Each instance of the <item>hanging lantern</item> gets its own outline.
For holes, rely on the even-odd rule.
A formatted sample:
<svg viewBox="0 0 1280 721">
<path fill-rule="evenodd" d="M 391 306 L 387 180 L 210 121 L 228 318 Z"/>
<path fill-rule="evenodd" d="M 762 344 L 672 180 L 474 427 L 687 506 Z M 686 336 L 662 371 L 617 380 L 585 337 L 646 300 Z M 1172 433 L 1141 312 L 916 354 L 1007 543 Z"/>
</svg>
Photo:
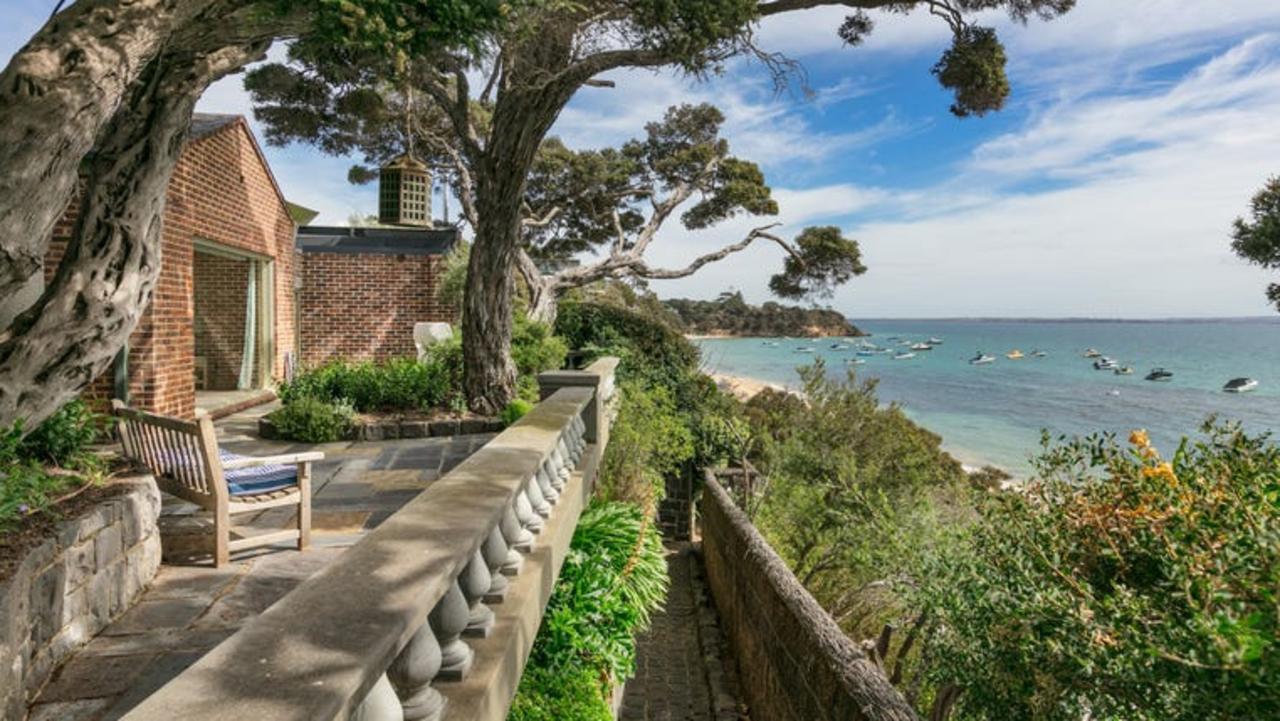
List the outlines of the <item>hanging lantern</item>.
<svg viewBox="0 0 1280 721">
<path fill-rule="evenodd" d="M 379 223 L 386 225 L 396 225 L 426 227 L 432 226 L 431 201 L 431 178 L 426 164 L 407 153 L 394 159 L 382 167 L 379 172 Z"/>
</svg>

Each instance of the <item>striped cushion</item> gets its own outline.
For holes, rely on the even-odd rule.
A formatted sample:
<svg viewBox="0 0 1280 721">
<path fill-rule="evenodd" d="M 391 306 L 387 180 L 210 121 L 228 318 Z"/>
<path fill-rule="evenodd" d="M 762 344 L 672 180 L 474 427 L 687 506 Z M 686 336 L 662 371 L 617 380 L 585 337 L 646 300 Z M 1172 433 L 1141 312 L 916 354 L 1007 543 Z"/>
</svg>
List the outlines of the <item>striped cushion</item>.
<svg viewBox="0 0 1280 721">
<path fill-rule="evenodd" d="M 231 496 L 241 496 L 267 493 L 297 485 L 297 465 L 279 465 L 269 464 L 224 470 L 224 476 Z M 222 462 L 251 458 L 233 453 L 220 448 L 219 453 Z"/>
</svg>

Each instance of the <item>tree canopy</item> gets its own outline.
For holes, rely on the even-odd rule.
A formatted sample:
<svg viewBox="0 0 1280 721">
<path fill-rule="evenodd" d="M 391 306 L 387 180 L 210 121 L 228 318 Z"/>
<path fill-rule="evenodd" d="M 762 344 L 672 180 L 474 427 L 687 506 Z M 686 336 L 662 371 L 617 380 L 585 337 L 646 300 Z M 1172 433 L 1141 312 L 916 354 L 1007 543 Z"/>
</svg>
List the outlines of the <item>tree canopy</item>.
<svg viewBox="0 0 1280 721">
<path fill-rule="evenodd" d="M 1239 218 L 1234 222 L 1232 248 L 1238 256 L 1266 269 L 1280 269 L 1280 175 L 1269 179 L 1264 187 L 1251 199 L 1249 218 Z M 1280 310 L 1280 283 L 1271 283 L 1267 290 L 1267 298 Z"/>
</svg>

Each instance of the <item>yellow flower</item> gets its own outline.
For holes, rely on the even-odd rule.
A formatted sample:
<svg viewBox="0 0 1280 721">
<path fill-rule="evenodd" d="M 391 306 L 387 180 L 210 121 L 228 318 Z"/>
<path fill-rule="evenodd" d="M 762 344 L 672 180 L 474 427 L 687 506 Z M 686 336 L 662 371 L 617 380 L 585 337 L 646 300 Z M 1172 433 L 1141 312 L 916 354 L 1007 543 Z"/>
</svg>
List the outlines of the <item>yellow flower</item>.
<svg viewBox="0 0 1280 721">
<path fill-rule="evenodd" d="M 1165 480 L 1172 485 L 1178 483 L 1178 479 L 1170 463 L 1164 462 L 1155 466 L 1144 468 L 1142 472 L 1145 478 L 1160 478 Z"/>
<path fill-rule="evenodd" d="M 1129 442 L 1136 447 L 1141 448 L 1147 448 L 1150 444 L 1149 436 L 1146 430 L 1140 429 L 1134 429 L 1129 436 Z"/>
</svg>

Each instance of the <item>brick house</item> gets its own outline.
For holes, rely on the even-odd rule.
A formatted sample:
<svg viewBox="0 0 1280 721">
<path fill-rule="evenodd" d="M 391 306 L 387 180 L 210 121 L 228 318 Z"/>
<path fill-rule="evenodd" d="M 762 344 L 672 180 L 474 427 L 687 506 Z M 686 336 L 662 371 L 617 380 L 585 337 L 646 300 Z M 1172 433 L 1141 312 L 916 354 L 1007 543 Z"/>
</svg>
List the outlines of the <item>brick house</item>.
<svg viewBox="0 0 1280 721">
<path fill-rule="evenodd" d="M 163 219 L 161 268 L 150 307 L 146 309 L 114 368 L 95 381 L 85 396 L 103 404 L 110 397 L 124 397 L 135 407 L 169 415 L 192 418 L 198 406 L 216 414 L 269 398 L 269 387 L 301 358 L 311 364 L 335 358 L 370 359 L 414 354 L 412 331 L 415 322 L 452 319 L 453 311 L 438 304 L 435 291 L 443 257 L 457 240 L 456 228 L 431 229 L 428 176 L 424 218 L 412 223 L 420 228 L 298 228 L 316 214 L 287 202 L 243 116 L 197 113 L 168 188 Z M 45 282 L 53 277 L 74 227 L 78 205 L 74 200 L 53 232 L 45 264 Z M 35 286 L 0 312 L 12 314 L 34 300 L 41 289 Z M 403 183 L 422 209 L 421 187 Z"/>
<path fill-rule="evenodd" d="M 412 331 L 415 323 L 432 321 L 453 322 L 454 311 L 438 300 L 438 283 L 445 256 L 458 240 L 456 228 L 396 228 L 302 227 L 296 238 L 301 257 L 299 291 L 300 360 L 307 366 L 335 359 L 375 360 L 416 354 Z"/>
<path fill-rule="evenodd" d="M 242 116 L 195 114 L 189 140 L 176 165 L 167 193 L 163 219 L 161 268 L 150 307 L 146 309 L 114 368 L 96 381 L 86 395 L 95 400 L 124 396 L 136 407 L 182 417 L 194 416 L 198 393 L 206 394 L 212 403 L 265 391 L 273 378 L 282 375 L 296 346 L 294 292 L 296 258 L 294 247 L 295 224 L 287 204 L 246 121 Z M 74 200 L 54 231 L 45 263 L 45 279 L 51 278 L 73 230 L 78 205 Z"/>
</svg>

